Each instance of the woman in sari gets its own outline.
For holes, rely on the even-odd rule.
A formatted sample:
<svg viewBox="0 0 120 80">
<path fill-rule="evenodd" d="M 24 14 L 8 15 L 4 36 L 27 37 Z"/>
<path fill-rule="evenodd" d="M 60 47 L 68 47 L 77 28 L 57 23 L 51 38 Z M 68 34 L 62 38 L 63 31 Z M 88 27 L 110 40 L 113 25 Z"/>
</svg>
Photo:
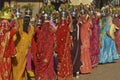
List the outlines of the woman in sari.
<svg viewBox="0 0 120 80">
<path fill-rule="evenodd" d="M 115 41 L 117 49 L 117 50 L 120 57 L 120 30 L 117 30 L 115 33 Z M 120 29 L 120 21 L 118 13 L 116 13 L 113 19 L 113 23 Z"/>
<path fill-rule="evenodd" d="M 27 76 L 25 68 L 26 66 L 26 58 L 28 51 L 29 47 L 31 47 L 31 42 L 34 32 L 34 27 L 29 23 L 30 19 L 30 16 L 27 16 L 31 14 L 26 14 L 28 15 L 23 18 L 25 19 L 19 19 L 18 21 L 20 26 L 19 31 L 17 36 L 16 45 L 16 53 L 17 53 L 12 62 L 13 64 L 12 68 L 13 66 L 13 80 L 27 80 Z"/>
<path fill-rule="evenodd" d="M 82 41 L 81 50 L 81 56 L 80 61 L 81 59 L 82 64 L 80 68 L 81 73 L 86 74 L 87 73 L 91 73 L 92 69 L 90 55 L 90 42 L 91 28 L 91 20 L 88 14 L 86 12 L 87 12 L 87 8 L 85 6 L 84 8 L 86 14 L 83 14 L 82 16 L 82 20 L 81 33 L 80 32 L 81 36 L 81 43 Z"/>
<path fill-rule="evenodd" d="M 35 35 L 36 44 L 37 48 L 35 67 L 35 80 L 56 80 L 57 77 L 56 76 L 54 69 L 54 59 L 53 61 L 54 55 L 54 50 L 55 40 L 54 36 L 55 38 L 54 34 L 55 36 L 54 32 L 55 32 L 54 28 L 50 25 L 50 21 L 48 17 L 48 15 L 46 12 L 44 15 L 44 22 L 40 26 L 36 28 Z"/>
<path fill-rule="evenodd" d="M 0 22 L 0 80 L 12 80 L 12 67 L 11 69 L 12 65 L 11 59 L 14 55 L 15 57 L 15 52 L 14 39 L 14 35 L 15 35 L 18 28 L 17 26 L 15 27 L 13 27 L 15 23 L 13 20 L 11 23 L 8 21 L 12 19 L 12 14 L 10 13 L 13 13 L 9 11 L 12 9 L 8 10 L 6 6 L 6 11 L 4 11 L 1 13 L 1 17 L 0 17 L 2 20 Z M 5 15 L 6 13 L 7 15 L 7 16 Z"/>
<path fill-rule="evenodd" d="M 58 55 L 58 70 L 57 74 L 58 76 L 58 80 L 72 80 L 72 64 L 70 51 L 71 49 L 71 44 L 72 40 L 71 42 L 70 31 L 70 27 L 69 26 L 70 22 L 70 18 L 65 18 L 64 15 L 65 17 L 64 13 L 66 12 L 61 12 L 63 13 L 62 17 L 63 16 L 59 23 L 58 22 L 58 27 L 56 33 L 56 42 L 57 48 L 56 46 L 56 51 Z"/>
<path fill-rule="evenodd" d="M 90 48 L 91 56 L 91 60 L 92 68 L 96 67 L 98 63 L 99 57 L 100 45 L 99 47 L 100 41 L 99 37 L 100 39 L 100 33 L 99 20 L 98 16 L 95 14 L 94 13 L 94 17 L 92 19 L 92 29 L 91 27 L 92 32 L 92 36 L 90 38 Z"/>
<path fill-rule="evenodd" d="M 109 17 L 107 16 L 105 17 L 103 17 L 100 23 L 100 38 L 102 46 L 101 45 L 99 59 L 99 63 L 106 63 L 115 62 L 115 60 L 119 58 L 116 47 L 114 40 L 115 38 L 114 33 L 116 30 L 114 29 L 118 28 L 112 23 L 112 19 L 109 15 Z"/>
</svg>

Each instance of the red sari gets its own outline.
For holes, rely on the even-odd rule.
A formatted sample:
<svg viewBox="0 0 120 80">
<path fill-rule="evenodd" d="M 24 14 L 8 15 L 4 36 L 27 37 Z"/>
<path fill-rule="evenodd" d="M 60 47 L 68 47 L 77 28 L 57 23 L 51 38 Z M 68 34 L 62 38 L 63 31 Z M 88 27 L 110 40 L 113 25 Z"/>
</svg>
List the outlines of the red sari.
<svg viewBox="0 0 120 80">
<path fill-rule="evenodd" d="M 42 25 L 41 30 L 39 27 L 37 31 L 36 29 L 36 36 L 35 34 L 36 38 L 37 52 L 36 60 L 35 64 L 36 62 L 35 69 L 35 80 L 56 80 L 56 75 L 54 69 L 54 65 L 53 60 L 54 52 L 53 54 L 54 50 L 54 32 L 51 25 L 50 25 L 48 21 L 47 22 L 45 21 Z"/>
<path fill-rule="evenodd" d="M 32 38 L 31 47 L 31 51 L 32 53 L 34 66 L 36 65 L 36 55 L 37 51 L 36 53 L 37 49 L 36 44 L 34 37 Z"/>
<path fill-rule="evenodd" d="M 71 43 L 70 32 L 69 25 L 70 21 L 66 20 L 60 20 L 59 25 L 58 23 L 58 27 L 56 33 L 56 42 L 57 48 L 56 49 L 58 56 L 58 80 L 72 80 L 72 64 L 70 51 L 71 49 Z M 62 25 L 63 24 L 65 25 Z"/>
<path fill-rule="evenodd" d="M 92 36 L 90 38 L 90 48 L 91 56 L 91 60 L 92 68 L 97 67 L 99 58 L 100 48 L 99 43 L 100 45 L 100 28 L 98 24 L 99 24 L 99 19 L 97 18 L 93 18 L 92 20 L 92 24 L 93 24 L 91 29 L 92 31 Z"/>
<path fill-rule="evenodd" d="M 120 57 L 120 31 L 119 29 L 115 34 L 115 41 L 118 52 L 118 53 Z M 120 19 L 118 18 L 114 18 L 113 21 L 114 24 L 120 29 Z"/>
<path fill-rule="evenodd" d="M 35 72 L 36 62 L 37 58 L 36 53 L 37 55 L 37 48 L 36 43 L 35 39 L 36 41 L 35 35 L 34 35 L 31 42 L 31 51 L 33 58 L 32 57 L 33 61 L 33 66 L 32 64 L 33 68 L 34 74 Z"/>
<path fill-rule="evenodd" d="M 16 31 L 16 29 L 11 29 L 13 30 L 8 31 L 8 29 L 10 25 L 10 23 L 6 20 L 2 20 L 4 21 L 0 22 L 0 28 L 1 32 L 0 33 L 0 80 L 12 80 L 12 76 L 11 67 L 12 63 L 11 65 L 11 57 L 15 55 L 15 51 L 14 44 L 13 36 L 15 35 Z"/>
<path fill-rule="evenodd" d="M 90 56 L 90 32 L 89 31 L 90 27 L 91 27 L 89 18 L 87 19 L 86 20 L 86 16 L 83 20 L 83 23 L 81 27 L 81 40 L 82 44 L 81 49 L 81 59 L 80 59 L 82 63 L 82 66 L 80 68 L 81 73 L 90 73 L 92 70 L 92 68 Z"/>
</svg>

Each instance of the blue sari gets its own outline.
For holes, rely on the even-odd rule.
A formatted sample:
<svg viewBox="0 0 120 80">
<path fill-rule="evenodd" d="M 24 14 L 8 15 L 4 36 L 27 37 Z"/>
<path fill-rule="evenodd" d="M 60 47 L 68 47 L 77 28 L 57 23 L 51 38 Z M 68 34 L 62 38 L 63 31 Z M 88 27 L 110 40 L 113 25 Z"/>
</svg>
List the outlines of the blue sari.
<svg viewBox="0 0 120 80">
<path fill-rule="evenodd" d="M 102 27 L 102 23 L 103 24 L 102 22 L 104 21 L 105 25 L 103 26 L 105 27 L 100 29 L 100 38 L 102 43 L 102 47 L 100 49 L 99 62 L 100 63 L 106 63 L 115 62 L 115 60 L 117 60 L 119 58 L 115 43 L 113 39 L 107 34 L 109 32 L 110 26 L 107 19 L 109 18 L 106 17 L 102 19 L 103 21 L 101 22 L 100 23 L 100 27 Z"/>
</svg>

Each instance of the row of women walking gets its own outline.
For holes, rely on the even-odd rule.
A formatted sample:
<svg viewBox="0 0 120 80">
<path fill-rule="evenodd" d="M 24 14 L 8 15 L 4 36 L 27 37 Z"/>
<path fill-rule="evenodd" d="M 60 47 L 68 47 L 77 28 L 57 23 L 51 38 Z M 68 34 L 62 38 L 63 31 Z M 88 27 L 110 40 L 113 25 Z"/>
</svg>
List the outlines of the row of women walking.
<svg viewBox="0 0 120 80">
<path fill-rule="evenodd" d="M 119 26 L 120 28 L 119 21 L 119 15 L 117 12 L 113 14 L 114 13 L 110 12 L 110 7 L 106 7 L 101 12 L 96 11 L 93 7 L 88 7 L 85 5 L 81 5 L 79 9 L 75 7 L 72 8 L 72 12 L 65 8 L 69 5 L 65 4 L 60 7 L 62 11 L 59 12 L 55 11 L 52 5 L 44 6 L 43 7 L 37 17 L 35 22 L 32 21 L 32 12 L 30 8 L 29 10 L 29 6 L 25 11 L 24 16 L 21 16 L 15 13 L 19 12 L 19 10 L 14 13 L 12 9 L 9 7 L 4 8 L 1 13 L 0 18 L 0 73 L 0 80 L 27 80 L 28 78 L 27 73 L 30 74 L 32 73 L 28 71 L 31 69 L 35 75 L 35 80 L 73 80 L 73 76 L 77 77 L 80 75 L 78 74 L 83 74 L 92 73 L 92 69 L 96 67 L 99 64 L 109 63 L 114 62 L 118 59 L 119 59 L 120 50 L 119 35 L 120 37 L 119 30 Z M 49 14 L 49 12 L 53 11 L 53 13 Z M 67 5 L 64 7 L 62 6 Z M 51 17 L 48 16 L 50 15 Z"/>
</svg>

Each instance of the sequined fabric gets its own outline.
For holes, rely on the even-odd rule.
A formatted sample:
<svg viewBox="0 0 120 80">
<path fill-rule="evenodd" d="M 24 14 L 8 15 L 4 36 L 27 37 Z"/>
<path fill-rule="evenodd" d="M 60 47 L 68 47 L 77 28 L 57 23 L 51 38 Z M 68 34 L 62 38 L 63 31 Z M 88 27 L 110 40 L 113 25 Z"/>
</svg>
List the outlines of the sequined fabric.
<svg viewBox="0 0 120 80">
<path fill-rule="evenodd" d="M 12 65 L 11 61 L 11 57 L 15 55 L 15 49 L 14 45 L 13 36 L 15 35 L 16 31 L 16 29 L 11 29 L 9 32 L 10 24 L 7 20 L 4 20 L 0 22 L 0 31 L 1 29 L 0 34 L 0 80 L 12 80 L 12 76 L 11 65 Z"/>
<path fill-rule="evenodd" d="M 56 49 L 58 56 L 58 74 L 57 72 L 58 76 L 58 80 L 72 80 L 72 64 L 70 51 L 71 49 L 71 43 L 70 32 L 69 25 L 70 21 L 68 20 L 60 20 L 60 23 L 59 21 L 58 27 L 56 33 L 56 42 L 57 48 Z"/>
<path fill-rule="evenodd" d="M 37 28 L 35 34 L 36 45 L 37 47 L 36 61 L 35 64 L 36 62 L 35 67 L 35 79 L 38 80 L 56 80 L 56 75 L 54 69 L 54 65 L 53 60 L 54 52 L 53 54 L 54 50 L 54 46 L 55 42 L 54 39 L 55 41 L 54 36 L 54 32 L 53 28 L 50 24 L 49 21 L 46 21 L 42 24 L 41 28 Z"/>
</svg>

